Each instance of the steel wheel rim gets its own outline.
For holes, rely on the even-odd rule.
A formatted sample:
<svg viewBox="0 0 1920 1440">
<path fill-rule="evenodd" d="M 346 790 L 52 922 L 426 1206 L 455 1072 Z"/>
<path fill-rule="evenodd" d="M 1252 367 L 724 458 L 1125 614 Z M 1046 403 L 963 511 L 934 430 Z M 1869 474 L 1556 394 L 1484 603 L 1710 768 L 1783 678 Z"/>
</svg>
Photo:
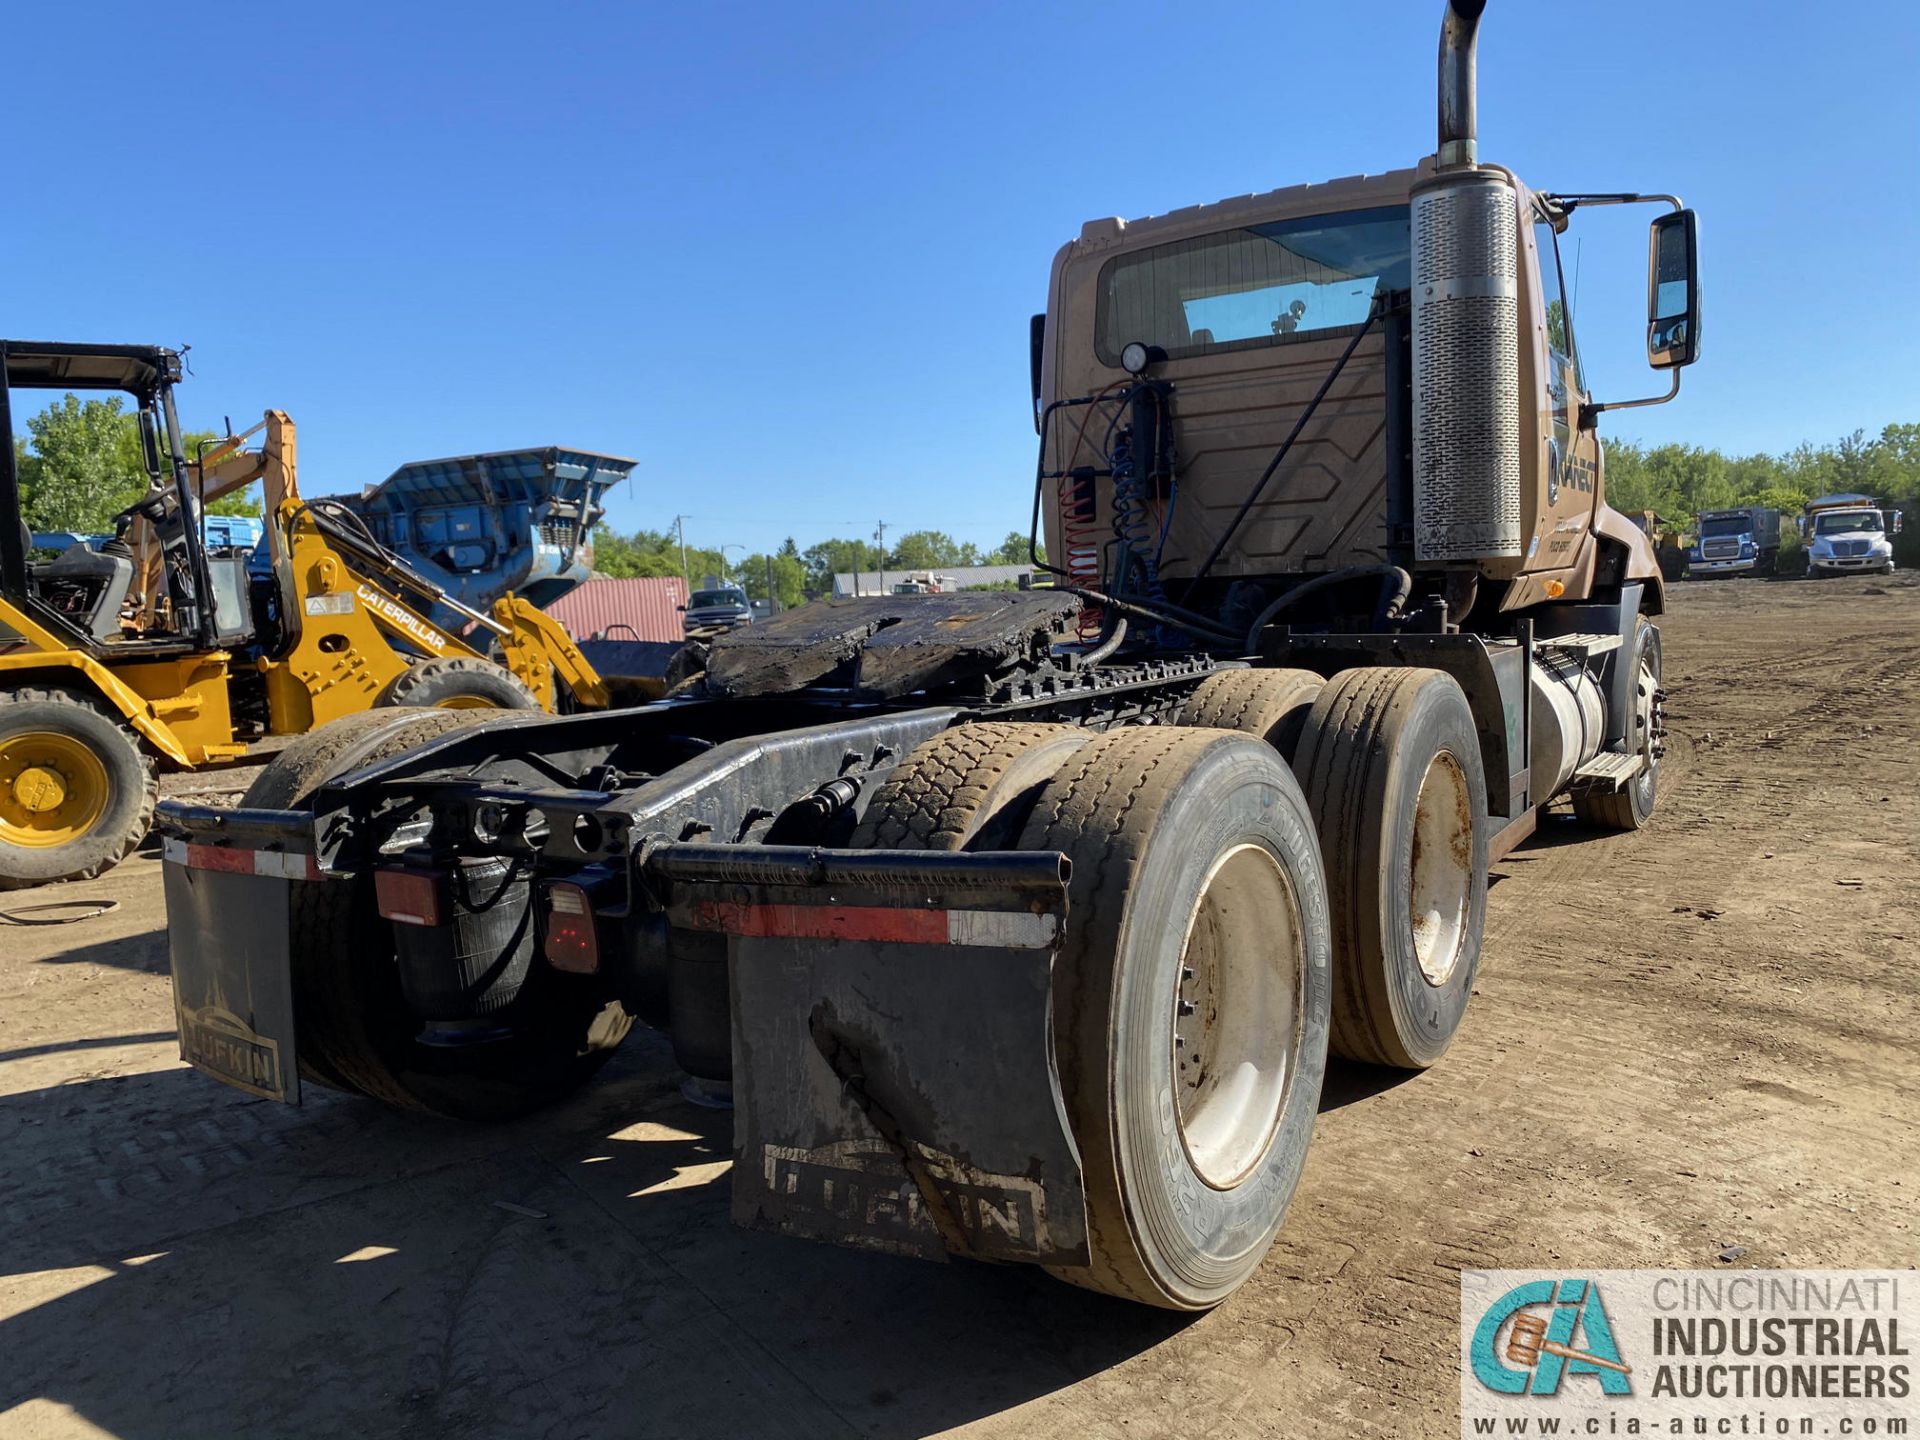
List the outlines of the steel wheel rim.
<svg viewBox="0 0 1920 1440">
<path fill-rule="evenodd" d="M 1194 1171 L 1211 1189 L 1230 1190 L 1259 1167 L 1280 1125 L 1296 1068 L 1307 958 L 1298 903 L 1289 877 L 1266 846 L 1251 843 L 1234 846 L 1215 860 L 1201 887 L 1183 937 L 1170 1034 L 1177 1132 Z"/>
<path fill-rule="evenodd" d="M 1643 812 L 1650 810 L 1655 794 L 1659 758 L 1659 738 L 1656 732 L 1656 698 L 1659 687 L 1656 648 L 1650 643 L 1643 647 L 1636 683 L 1635 720 L 1642 766 L 1632 782 L 1639 807 Z"/>
<path fill-rule="evenodd" d="M 83 740 L 57 732 L 32 730 L 0 739 L 0 842 L 30 848 L 51 848 L 71 843 L 90 832 L 106 810 L 112 789 L 105 764 Z"/>
<path fill-rule="evenodd" d="M 1473 812 L 1467 776 L 1455 756 L 1443 750 L 1429 762 L 1417 795 L 1410 856 L 1409 908 L 1415 958 L 1422 977 L 1434 988 L 1445 984 L 1456 968 L 1465 943 L 1473 868 Z"/>
</svg>

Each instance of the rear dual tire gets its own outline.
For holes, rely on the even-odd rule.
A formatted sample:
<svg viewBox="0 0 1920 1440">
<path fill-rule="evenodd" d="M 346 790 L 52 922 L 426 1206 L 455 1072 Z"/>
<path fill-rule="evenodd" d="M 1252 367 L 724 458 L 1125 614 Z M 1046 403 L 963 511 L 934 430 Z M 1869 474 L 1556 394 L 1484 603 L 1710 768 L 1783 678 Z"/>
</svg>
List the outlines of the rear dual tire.
<svg viewBox="0 0 1920 1440">
<path fill-rule="evenodd" d="M 1255 735 L 1267 741 L 1290 763 L 1294 757 L 1307 719 L 1326 682 L 1316 672 L 1284 668 L 1250 668 L 1222 671 L 1211 676 L 1199 686 L 1183 708 L 1180 720 L 1182 726 L 1220 728 Z"/>
<path fill-rule="evenodd" d="M 1318 1105 L 1327 1044 L 1329 938 L 1318 846 L 1299 786 L 1271 746 L 1215 729 L 1138 728 L 1091 737 L 1052 726 L 980 725 L 949 731 L 910 754 L 874 801 L 860 833 L 893 848 L 1001 848 L 1010 829 L 1015 849 L 1062 851 L 1072 862 L 1067 929 L 1054 969 L 1055 1048 L 1069 1124 L 1083 1159 L 1091 1261 L 1054 1272 L 1087 1288 L 1167 1308 L 1195 1310 L 1218 1304 L 1254 1271 L 1269 1248 L 1297 1184 Z M 903 814 L 938 816 L 936 824 L 900 823 Z M 913 792 L 925 797 L 905 812 L 896 797 Z"/>
<path fill-rule="evenodd" d="M 1326 868 L 1334 952 L 1333 1052 L 1348 1059 L 1409 1069 L 1430 1067 L 1447 1050 L 1465 1014 L 1480 958 L 1487 886 L 1486 783 L 1473 714 L 1458 683 L 1440 670 L 1366 667 L 1337 674 L 1317 699 L 1304 728 L 1295 764 L 1315 820 Z"/>
</svg>

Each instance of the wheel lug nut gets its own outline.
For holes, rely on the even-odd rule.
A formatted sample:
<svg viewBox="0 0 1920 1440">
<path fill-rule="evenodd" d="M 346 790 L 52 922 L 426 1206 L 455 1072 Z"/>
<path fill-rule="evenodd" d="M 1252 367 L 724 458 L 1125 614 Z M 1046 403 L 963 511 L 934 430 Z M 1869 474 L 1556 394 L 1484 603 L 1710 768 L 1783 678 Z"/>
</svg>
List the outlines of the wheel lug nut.
<svg viewBox="0 0 1920 1440">
<path fill-rule="evenodd" d="M 1177 1013 L 1182 1017 L 1190 1015 L 1194 1013 L 1196 1006 L 1191 1002 L 1181 998 L 1177 1003 Z"/>
</svg>

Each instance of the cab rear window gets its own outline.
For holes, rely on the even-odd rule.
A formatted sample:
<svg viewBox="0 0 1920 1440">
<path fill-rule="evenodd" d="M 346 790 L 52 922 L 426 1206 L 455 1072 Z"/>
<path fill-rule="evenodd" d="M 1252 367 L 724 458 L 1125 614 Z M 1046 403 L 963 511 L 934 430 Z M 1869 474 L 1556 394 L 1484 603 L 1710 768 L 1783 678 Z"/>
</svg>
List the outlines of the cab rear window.
<svg viewBox="0 0 1920 1440">
<path fill-rule="evenodd" d="M 1410 287 L 1410 223 L 1408 206 L 1394 206 L 1282 221 L 1178 241 L 1113 258 L 1101 271 L 1095 349 L 1102 363 L 1117 367 L 1123 347 L 1134 341 L 1161 347 L 1172 358 L 1275 345 L 1351 332 L 1365 321 L 1376 291 Z"/>
</svg>

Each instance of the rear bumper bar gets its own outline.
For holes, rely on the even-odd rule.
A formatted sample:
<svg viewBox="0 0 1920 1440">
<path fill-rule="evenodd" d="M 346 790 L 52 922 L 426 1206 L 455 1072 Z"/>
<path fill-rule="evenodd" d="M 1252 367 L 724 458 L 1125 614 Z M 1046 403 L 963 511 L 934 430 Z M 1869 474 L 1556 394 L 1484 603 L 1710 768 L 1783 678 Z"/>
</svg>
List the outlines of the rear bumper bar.
<svg viewBox="0 0 1920 1440">
<path fill-rule="evenodd" d="M 1052 965 L 1067 922 L 1068 861 L 1056 852 L 977 854 L 654 843 L 633 857 L 634 899 L 682 930 L 726 937 L 735 1118 L 734 1219 L 747 1226 L 897 1253 L 1075 1265 L 1089 1259 L 1080 1158 L 1068 1124 L 1052 1047 Z M 170 952 L 183 1058 L 221 1082 L 291 1104 L 300 1102 L 298 1031 L 291 954 L 291 903 L 294 885 L 351 883 L 325 877 L 314 857 L 314 818 L 301 812 L 221 810 L 170 803 L 161 807 Z"/>
</svg>

